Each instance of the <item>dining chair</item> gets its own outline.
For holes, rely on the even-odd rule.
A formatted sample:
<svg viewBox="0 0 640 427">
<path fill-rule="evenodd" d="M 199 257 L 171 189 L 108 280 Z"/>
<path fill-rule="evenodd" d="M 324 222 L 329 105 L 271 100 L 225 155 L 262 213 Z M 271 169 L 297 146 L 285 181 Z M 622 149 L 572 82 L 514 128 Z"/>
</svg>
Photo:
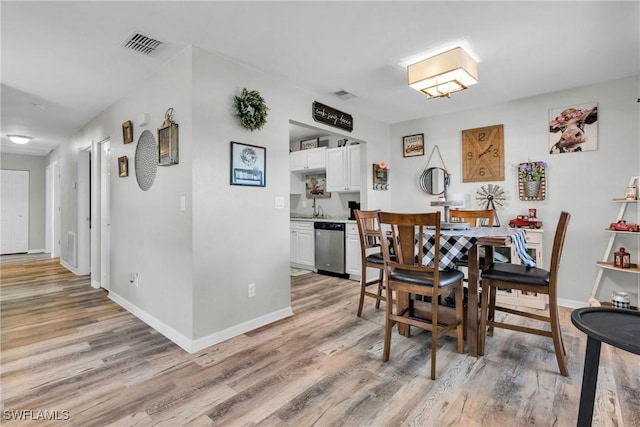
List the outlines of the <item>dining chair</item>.
<svg viewBox="0 0 640 427">
<path fill-rule="evenodd" d="M 386 301 L 386 297 L 383 293 L 384 283 L 383 279 L 384 269 L 384 261 L 381 246 L 381 241 L 382 237 L 379 224 L 378 215 L 379 210 L 364 211 L 360 210 L 354 210 L 359 233 L 361 252 L 361 284 L 359 304 L 356 316 L 361 317 L 365 296 L 371 297 L 376 299 L 376 309 L 379 309 L 381 301 Z M 378 277 L 373 280 L 367 280 L 367 268 L 373 268 L 378 270 Z M 368 291 L 367 287 L 373 285 L 377 285 L 376 292 Z"/>
<path fill-rule="evenodd" d="M 562 337 L 558 313 L 557 291 L 559 266 L 569 221 L 571 215 L 563 211 L 560 216 L 555 233 L 551 257 L 550 269 L 548 270 L 507 263 L 492 263 L 482 271 L 482 278 L 483 294 L 488 292 L 489 298 L 483 298 L 481 306 L 480 335 L 479 353 L 484 354 L 486 334 L 493 335 L 493 327 L 508 329 L 552 338 L 557 361 L 561 375 L 568 376 L 568 372 L 565 361 L 566 353 Z M 495 305 L 497 288 L 545 294 L 549 297 L 548 312 L 546 316 Z M 495 317 L 496 310 L 550 324 L 550 330 L 497 321 Z"/>
<path fill-rule="evenodd" d="M 462 209 L 453 209 L 449 211 L 451 222 L 469 222 L 471 227 L 477 227 L 484 226 L 493 227 L 494 223 L 495 213 L 493 209 L 480 210 Z"/>
<path fill-rule="evenodd" d="M 493 227 L 494 223 L 495 213 L 494 209 L 480 209 L 476 210 L 466 209 L 454 209 L 450 211 L 450 218 L 451 222 L 469 222 L 471 227 L 483 227 L 481 226 Z M 464 254 L 456 263 L 456 267 L 463 267 L 468 268 L 469 265 L 468 254 Z M 479 248 L 480 252 L 479 265 L 481 269 L 486 265 L 485 252 L 484 248 Z M 464 281 L 467 281 L 466 275 L 465 277 Z"/>
<path fill-rule="evenodd" d="M 439 270 L 440 250 L 440 231 L 441 219 L 440 212 L 426 213 L 401 213 L 379 212 L 380 225 L 390 228 L 391 245 L 381 245 L 385 268 L 385 281 L 388 301 L 392 301 L 392 293 L 395 292 L 395 314 L 392 309 L 393 303 L 386 303 L 386 310 L 383 361 L 389 361 L 392 329 L 397 322 L 408 327 L 414 326 L 431 331 L 431 379 L 436 380 L 436 355 L 438 338 L 455 329 L 457 337 L 457 351 L 462 354 L 464 345 L 463 316 L 463 294 L 462 281 L 464 276 L 462 272 L 455 270 Z M 409 295 L 421 295 L 431 298 L 430 306 L 431 310 L 430 319 L 418 316 L 415 307 L 416 301 Z M 424 235 L 427 228 L 431 229 L 434 240 L 433 249 L 434 253 L 433 268 L 424 264 L 424 251 L 428 244 L 428 236 Z M 445 316 L 445 311 L 451 312 L 453 309 L 439 305 L 439 297 L 448 293 L 455 289 L 455 316 Z M 390 246 L 392 246 L 395 259 L 391 259 Z"/>
</svg>

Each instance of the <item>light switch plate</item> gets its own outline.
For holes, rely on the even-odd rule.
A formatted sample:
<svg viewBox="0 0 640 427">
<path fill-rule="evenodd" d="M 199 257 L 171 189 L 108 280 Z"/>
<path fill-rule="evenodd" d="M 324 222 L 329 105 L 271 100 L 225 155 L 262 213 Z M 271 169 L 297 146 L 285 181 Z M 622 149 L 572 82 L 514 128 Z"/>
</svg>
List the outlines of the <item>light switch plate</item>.
<svg viewBox="0 0 640 427">
<path fill-rule="evenodd" d="M 284 197 L 280 196 L 276 196 L 275 199 L 275 208 L 278 209 L 284 209 Z"/>
</svg>

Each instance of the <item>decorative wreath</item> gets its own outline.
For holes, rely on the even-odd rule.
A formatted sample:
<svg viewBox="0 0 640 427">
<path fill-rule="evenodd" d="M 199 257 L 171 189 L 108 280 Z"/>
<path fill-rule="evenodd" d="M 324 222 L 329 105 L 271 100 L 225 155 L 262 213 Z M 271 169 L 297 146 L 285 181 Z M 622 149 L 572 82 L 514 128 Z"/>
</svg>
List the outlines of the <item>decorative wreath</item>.
<svg viewBox="0 0 640 427">
<path fill-rule="evenodd" d="M 249 91 L 244 87 L 240 97 L 236 96 L 235 99 L 236 115 L 238 116 L 243 127 L 252 131 L 262 128 L 266 122 L 267 112 L 269 109 L 265 104 L 264 100 L 258 91 L 253 90 Z"/>
</svg>

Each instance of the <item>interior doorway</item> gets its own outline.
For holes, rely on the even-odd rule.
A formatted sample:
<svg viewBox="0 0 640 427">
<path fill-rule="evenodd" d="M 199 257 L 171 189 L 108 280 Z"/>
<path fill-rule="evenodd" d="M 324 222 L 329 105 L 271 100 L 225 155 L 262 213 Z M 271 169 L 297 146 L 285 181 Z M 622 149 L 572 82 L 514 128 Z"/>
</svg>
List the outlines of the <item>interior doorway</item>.
<svg viewBox="0 0 640 427">
<path fill-rule="evenodd" d="M 110 187 L 111 171 L 110 167 L 111 163 L 110 140 L 106 140 L 98 144 L 100 148 L 98 149 L 99 158 L 99 189 L 97 198 L 99 203 L 99 227 L 97 226 L 99 234 L 99 257 L 100 287 L 106 290 L 110 290 L 110 227 L 111 223 L 110 214 Z"/>
</svg>

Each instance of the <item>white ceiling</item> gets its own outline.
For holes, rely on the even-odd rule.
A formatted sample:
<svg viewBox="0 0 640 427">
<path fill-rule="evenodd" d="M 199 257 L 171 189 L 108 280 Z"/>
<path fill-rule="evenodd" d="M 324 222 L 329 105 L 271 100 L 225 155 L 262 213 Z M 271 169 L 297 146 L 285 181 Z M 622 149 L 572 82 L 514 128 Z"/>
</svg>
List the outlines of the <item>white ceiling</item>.
<svg viewBox="0 0 640 427">
<path fill-rule="evenodd" d="M 640 74 L 640 1 L 615 2 L 611 1 L 409 2 L 306 2 L 120 1 L 110 2 L 4 1 L 0 2 L 2 47 L 1 151 L 43 155 L 78 131 L 82 126 L 153 73 L 158 66 L 190 44 L 275 75 L 322 95 L 345 89 L 358 97 L 345 101 L 336 97 L 331 106 L 354 115 L 363 114 L 387 123 L 391 123 L 486 106 L 540 94 Z M 429 100 L 406 85 L 406 70 L 399 63 L 426 52 L 449 48 L 458 43 L 479 61 L 479 83 L 449 99 Z M 119 46 L 133 29 L 165 43 L 154 56 L 145 56 Z M 22 148 L 8 141 L 7 134 L 28 134 L 35 139 Z"/>
</svg>

